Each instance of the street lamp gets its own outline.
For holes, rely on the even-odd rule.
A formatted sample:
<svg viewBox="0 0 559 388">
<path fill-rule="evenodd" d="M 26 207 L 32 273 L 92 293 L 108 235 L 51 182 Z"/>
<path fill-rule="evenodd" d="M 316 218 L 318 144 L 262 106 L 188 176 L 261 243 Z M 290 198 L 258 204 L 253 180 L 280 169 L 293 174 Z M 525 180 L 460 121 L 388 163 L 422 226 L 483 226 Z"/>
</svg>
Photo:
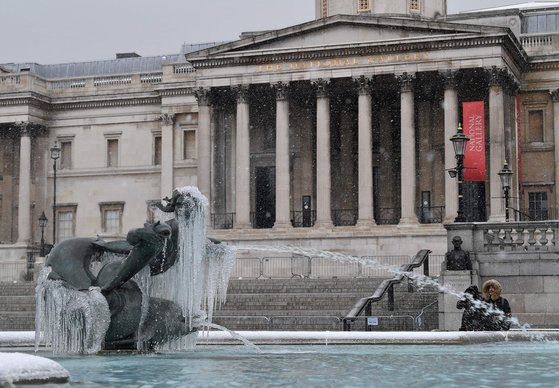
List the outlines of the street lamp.
<svg viewBox="0 0 559 388">
<path fill-rule="evenodd" d="M 60 159 L 61 149 L 55 140 L 54 146 L 50 150 L 50 158 L 53 159 L 53 168 L 54 176 L 53 184 L 54 188 L 53 203 L 53 235 L 52 244 L 54 245 L 56 242 L 56 188 L 57 174 L 56 176 L 57 168 L 57 159 Z"/>
<path fill-rule="evenodd" d="M 450 140 L 452 142 L 454 150 L 456 160 L 457 160 L 456 172 L 458 181 L 458 208 L 457 215 L 454 222 L 465 222 L 463 198 L 463 190 L 462 186 L 464 177 L 463 175 L 464 165 L 464 156 L 466 147 L 466 143 L 471 139 L 468 136 L 464 135 L 463 130 L 461 124 L 459 124 L 456 134 L 451 137 Z"/>
<path fill-rule="evenodd" d="M 45 211 L 43 211 L 39 218 L 39 225 L 41 229 L 41 241 L 40 256 L 43 257 L 45 256 L 45 251 L 44 246 L 45 248 L 44 234 L 44 230 L 47 225 L 48 221 L 48 220 L 44 212 Z"/>
<path fill-rule="evenodd" d="M 499 171 L 498 175 L 500 176 L 502 188 L 503 188 L 505 203 L 505 217 L 507 223 L 509 220 L 509 191 L 511 186 L 512 180 L 512 172 L 509 167 L 507 161 L 505 160 L 503 168 Z"/>
</svg>

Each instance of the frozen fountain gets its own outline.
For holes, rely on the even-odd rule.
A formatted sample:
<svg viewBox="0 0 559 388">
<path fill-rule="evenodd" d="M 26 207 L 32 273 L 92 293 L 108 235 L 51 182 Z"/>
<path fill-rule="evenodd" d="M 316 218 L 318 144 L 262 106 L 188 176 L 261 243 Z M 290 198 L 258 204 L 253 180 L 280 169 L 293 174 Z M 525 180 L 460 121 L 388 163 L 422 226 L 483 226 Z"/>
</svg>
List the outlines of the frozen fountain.
<svg viewBox="0 0 559 388">
<path fill-rule="evenodd" d="M 139 351 L 166 350 L 174 351 L 191 349 L 195 345 L 198 329 L 211 323 L 214 306 L 225 300 L 229 276 L 234 263 L 234 252 L 218 241 L 205 238 L 207 200 L 194 186 L 175 189 L 165 206 L 160 205 L 159 221 L 129 231 L 126 240 L 109 242 L 94 238 L 75 238 L 58 243 L 48 256 L 36 290 L 36 348 L 41 344 L 51 348 L 56 353 L 81 353 L 90 354 L 112 349 L 135 349 Z"/>
</svg>

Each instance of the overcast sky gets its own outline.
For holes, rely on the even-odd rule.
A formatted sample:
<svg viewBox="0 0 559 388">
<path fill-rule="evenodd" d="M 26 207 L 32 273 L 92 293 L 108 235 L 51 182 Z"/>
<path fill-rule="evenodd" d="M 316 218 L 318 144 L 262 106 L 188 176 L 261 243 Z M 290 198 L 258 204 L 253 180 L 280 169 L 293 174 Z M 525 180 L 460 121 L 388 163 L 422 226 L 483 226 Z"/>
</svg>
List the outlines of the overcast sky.
<svg viewBox="0 0 559 388">
<path fill-rule="evenodd" d="M 315 0 L 9 0 L 0 0 L 0 63 L 21 62 L 33 62 L 45 64 L 88 61 L 114 58 L 116 52 L 136 52 L 143 56 L 178 54 L 183 43 L 199 43 L 235 40 L 241 32 L 280 28 L 313 20 Z M 471 9 L 478 9 L 525 2 L 512 0 L 448 0 L 448 13 L 454 13 Z"/>
</svg>

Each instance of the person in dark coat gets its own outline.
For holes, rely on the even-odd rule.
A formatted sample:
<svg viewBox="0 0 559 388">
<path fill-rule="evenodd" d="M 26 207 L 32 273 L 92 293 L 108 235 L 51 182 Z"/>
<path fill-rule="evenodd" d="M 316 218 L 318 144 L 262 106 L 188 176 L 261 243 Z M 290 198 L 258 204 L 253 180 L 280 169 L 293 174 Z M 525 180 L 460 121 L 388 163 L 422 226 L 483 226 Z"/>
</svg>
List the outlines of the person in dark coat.
<svg viewBox="0 0 559 388">
<path fill-rule="evenodd" d="M 501 296 L 502 288 L 501 284 L 496 279 L 490 279 L 483 283 L 482 288 L 483 297 L 486 304 L 487 313 L 485 319 L 484 329 L 490 331 L 510 330 L 511 324 L 510 318 L 512 314 L 508 300 Z"/>
<path fill-rule="evenodd" d="M 464 292 L 464 296 L 457 303 L 456 307 L 459 309 L 464 309 L 460 331 L 476 331 L 483 330 L 484 316 L 484 312 L 480 305 L 482 300 L 480 292 L 477 286 L 473 285 L 467 288 Z"/>
</svg>

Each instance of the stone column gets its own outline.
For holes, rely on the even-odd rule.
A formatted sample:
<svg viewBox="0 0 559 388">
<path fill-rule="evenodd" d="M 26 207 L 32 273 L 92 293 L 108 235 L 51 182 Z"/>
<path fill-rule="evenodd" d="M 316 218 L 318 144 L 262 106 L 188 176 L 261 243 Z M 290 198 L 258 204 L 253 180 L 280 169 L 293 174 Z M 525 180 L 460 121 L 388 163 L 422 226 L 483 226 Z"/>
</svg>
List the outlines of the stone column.
<svg viewBox="0 0 559 388">
<path fill-rule="evenodd" d="M 399 78 L 401 89 L 401 213 L 400 226 L 411 226 L 419 224 L 415 211 L 416 197 L 416 171 L 415 130 L 415 117 L 413 82 L 415 76 L 408 73 L 403 73 Z"/>
<path fill-rule="evenodd" d="M 551 94 L 553 102 L 554 119 L 554 144 L 555 176 L 555 187 L 554 191 L 555 199 L 555 207 L 559 207 L 559 89 L 555 89 Z"/>
<path fill-rule="evenodd" d="M 375 223 L 373 215 L 373 170 L 372 147 L 372 100 L 370 90 L 370 85 L 371 79 L 361 76 L 357 80 L 359 94 L 358 101 L 358 195 L 359 205 L 357 226 L 367 228 L 372 227 Z"/>
<path fill-rule="evenodd" d="M 317 217 L 315 227 L 324 228 L 329 228 L 333 226 L 331 215 L 331 203 L 330 148 L 330 101 L 328 91 L 329 80 L 325 79 L 320 79 L 313 83 L 316 88 L 317 98 L 317 131 L 316 135 L 317 147 L 317 159 L 316 163 L 317 185 L 316 191 L 317 199 Z"/>
<path fill-rule="evenodd" d="M 504 111 L 503 81 L 503 74 L 504 70 L 493 67 L 489 72 L 490 79 L 489 94 L 489 137 L 490 141 L 489 158 L 489 186 L 490 208 L 489 222 L 500 222 L 505 221 L 505 214 L 504 203 L 499 173 L 503 166 L 505 158 Z"/>
<path fill-rule="evenodd" d="M 27 244 L 31 242 L 31 137 L 30 130 L 27 123 L 20 122 L 15 124 L 19 128 L 20 136 L 20 155 L 19 178 L 18 207 L 18 244 Z"/>
<path fill-rule="evenodd" d="M 289 147 L 289 111 L 288 84 L 280 82 L 275 85 L 276 95 L 276 215 L 274 228 L 291 228 L 290 217 L 290 170 Z"/>
<path fill-rule="evenodd" d="M 458 114 L 458 95 L 456 85 L 456 71 L 449 71 L 442 74 L 445 82 L 444 99 L 444 134 L 445 170 L 451 169 L 456 167 L 456 160 L 453 145 L 450 139 L 456 133 L 460 120 Z M 445 214 L 444 223 L 452 223 L 457 216 L 458 206 L 458 190 L 457 186 L 458 180 L 450 177 L 446 170 L 445 173 Z"/>
<path fill-rule="evenodd" d="M 198 116 L 197 147 L 197 160 L 198 164 L 197 177 L 197 185 L 201 193 L 206 196 L 211 205 L 211 123 L 210 100 L 210 89 L 200 88 L 194 92 L 198 102 L 199 109 Z"/>
<path fill-rule="evenodd" d="M 236 88 L 237 93 L 236 142 L 236 177 L 235 181 L 236 193 L 236 200 L 235 207 L 236 211 L 235 220 L 235 228 L 251 228 L 250 211 L 250 143 L 249 120 L 249 106 L 248 102 L 249 90 L 247 85 L 241 85 Z"/>
<path fill-rule="evenodd" d="M 166 113 L 160 116 L 161 123 L 161 194 L 161 198 L 170 197 L 175 187 L 174 184 L 174 160 L 173 131 L 174 115 Z"/>
</svg>

